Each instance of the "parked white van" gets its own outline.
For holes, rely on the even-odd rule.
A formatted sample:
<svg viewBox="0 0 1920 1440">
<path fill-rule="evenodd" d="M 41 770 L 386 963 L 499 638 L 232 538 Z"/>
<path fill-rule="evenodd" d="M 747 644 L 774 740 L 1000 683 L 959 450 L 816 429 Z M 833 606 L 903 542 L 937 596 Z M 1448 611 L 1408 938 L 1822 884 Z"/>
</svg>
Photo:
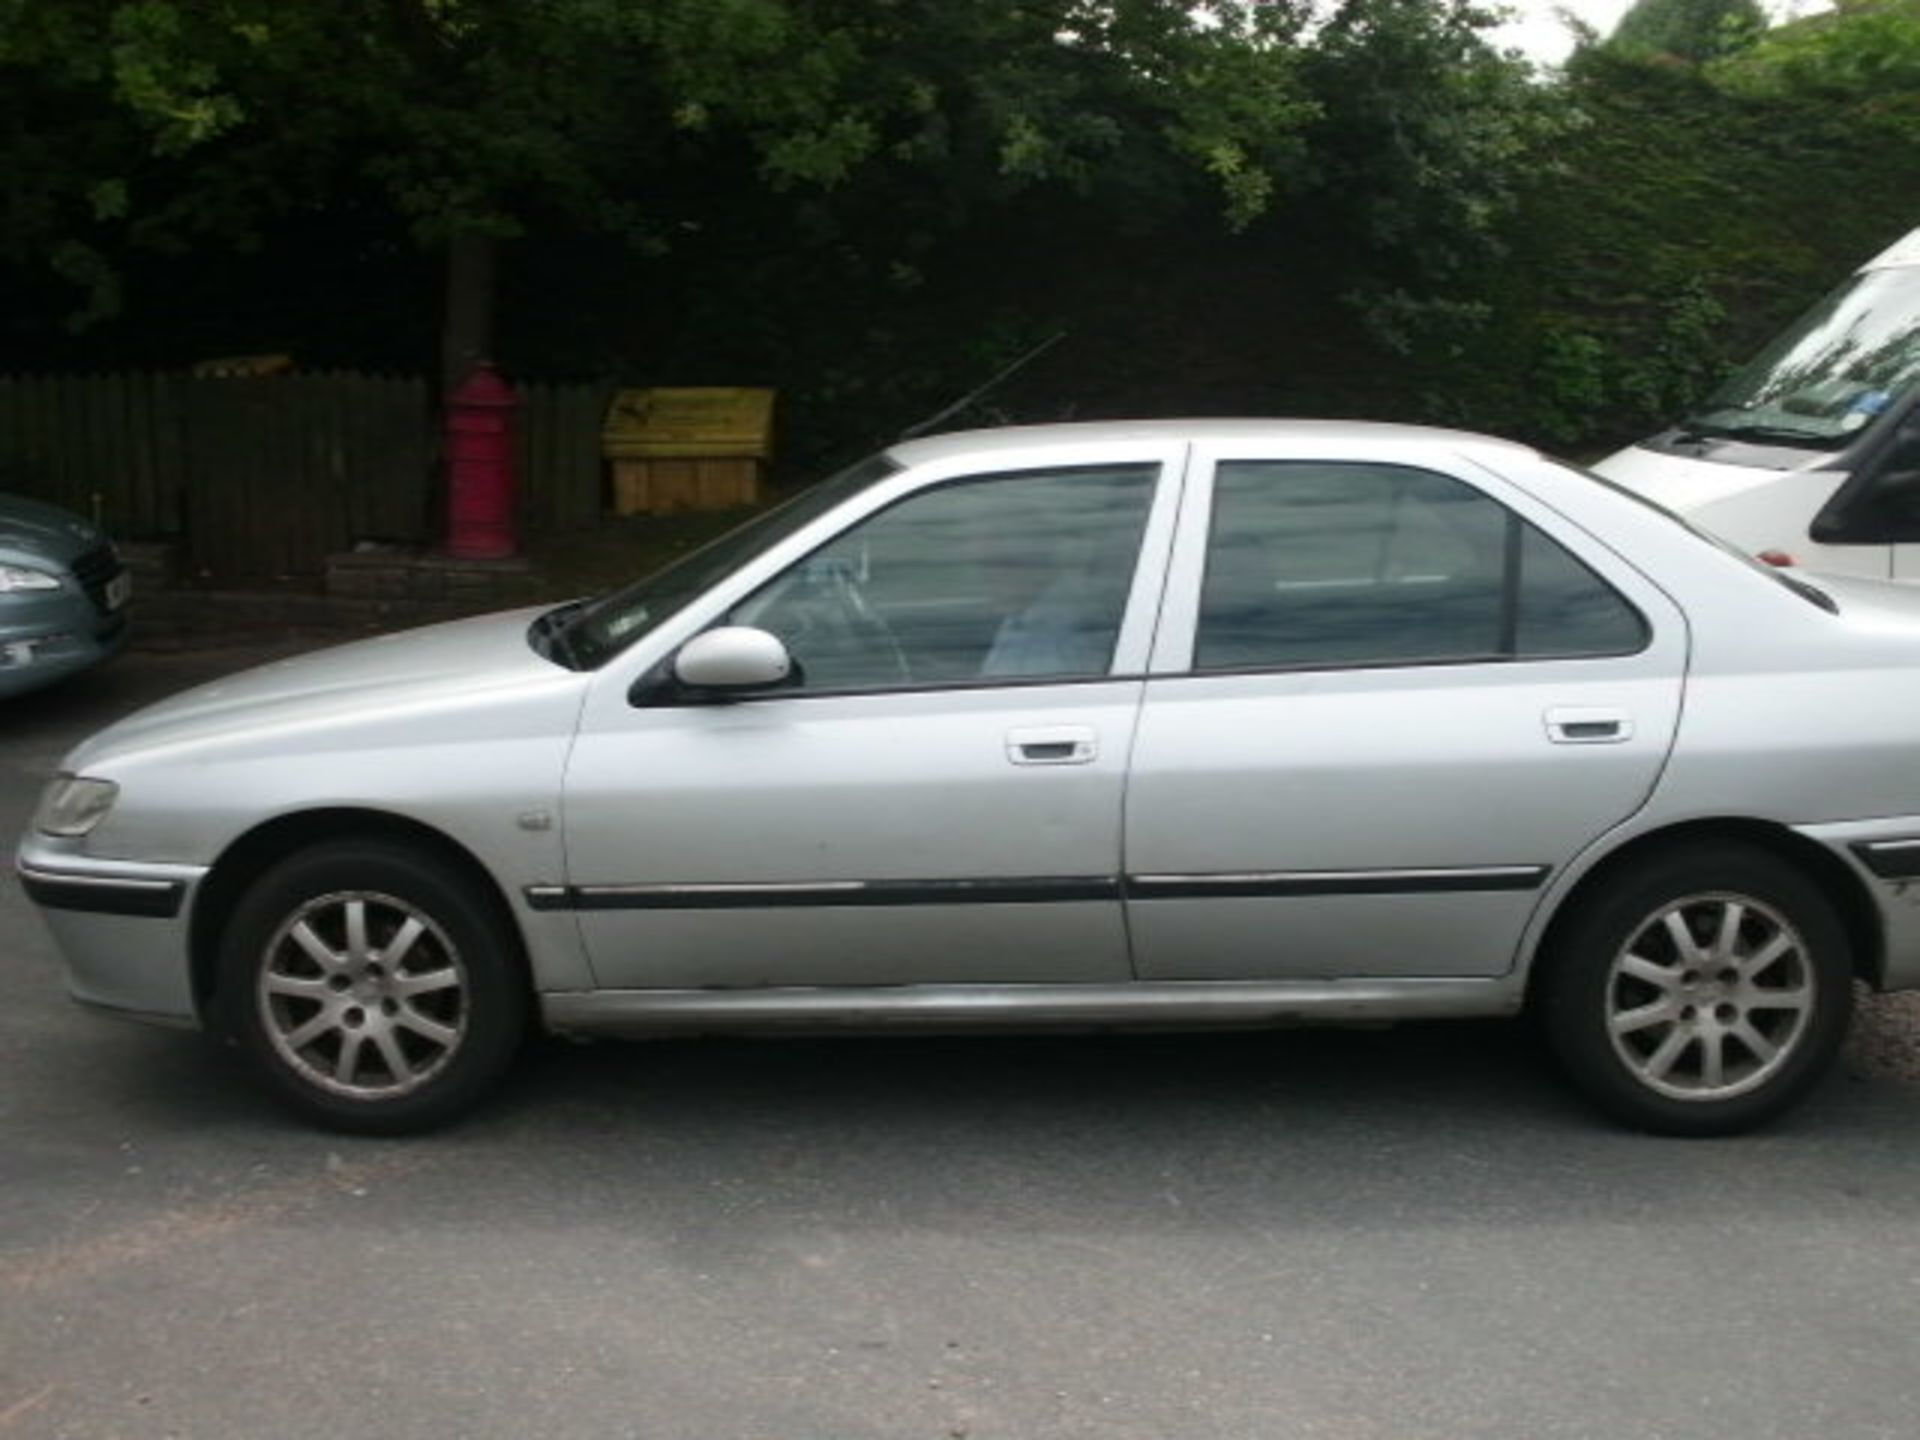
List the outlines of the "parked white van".
<svg viewBox="0 0 1920 1440">
<path fill-rule="evenodd" d="M 1781 334 L 1680 424 L 1609 457 L 1595 467 L 1598 473 L 1682 514 L 1743 550 L 1820 571 L 1920 582 L 1920 229 L 1874 258 Z"/>
</svg>

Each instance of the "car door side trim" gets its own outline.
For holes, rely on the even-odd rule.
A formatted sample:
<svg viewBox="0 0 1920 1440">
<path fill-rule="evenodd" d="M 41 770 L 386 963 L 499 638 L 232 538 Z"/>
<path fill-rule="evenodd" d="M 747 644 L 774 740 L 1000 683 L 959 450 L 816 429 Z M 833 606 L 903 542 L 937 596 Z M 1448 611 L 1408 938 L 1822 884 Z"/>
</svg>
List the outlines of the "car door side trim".
<svg viewBox="0 0 1920 1440">
<path fill-rule="evenodd" d="M 847 880 L 750 883 L 688 883 L 574 886 L 532 885 L 522 891 L 528 907 L 540 911 L 905 906 L 939 904 L 1021 904 L 1093 901 L 1511 891 L 1537 890 L 1551 872 L 1547 865 L 1506 865 L 1452 868 L 1132 875 L 1126 876 L 1006 877 L 898 880 Z"/>
<path fill-rule="evenodd" d="M 529 907 L 536 910 L 705 909 L 833 906 L 848 907 L 883 907 L 937 904 L 1014 904 L 1118 900 L 1121 883 L 1113 876 L 1068 876 L 893 880 L 847 880 L 759 883 L 699 883 L 574 886 L 529 885 L 524 892 Z"/>
<path fill-rule="evenodd" d="M 178 916 L 188 888 L 182 880 L 44 870 L 20 864 L 16 870 L 26 895 L 44 908 L 95 914 L 168 919 Z"/>
<path fill-rule="evenodd" d="M 1128 875 L 1125 885 L 1128 899 L 1271 897 L 1509 891 L 1528 891 L 1540 888 L 1552 870 L 1545 865 L 1503 865 L 1449 868 Z"/>
</svg>

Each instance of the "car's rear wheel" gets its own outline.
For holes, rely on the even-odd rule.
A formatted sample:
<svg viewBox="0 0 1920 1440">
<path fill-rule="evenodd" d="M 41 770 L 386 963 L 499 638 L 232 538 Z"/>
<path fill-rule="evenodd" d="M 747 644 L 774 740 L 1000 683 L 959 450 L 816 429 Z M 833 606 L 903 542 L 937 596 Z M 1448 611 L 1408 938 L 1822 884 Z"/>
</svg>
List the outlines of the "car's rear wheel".
<svg viewBox="0 0 1920 1440">
<path fill-rule="evenodd" d="M 1544 958 L 1536 1002 L 1553 1048 L 1575 1084 L 1614 1117 L 1646 1130 L 1679 1135 L 1730 1134 L 1767 1122 L 1800 1101 L 1829 1067 L 1845 1036 L 1852 1000 L 1852 958 L 1845 928 L 1821 890 L 1781 858 L 1757 847 L 1721 843 L 1660 852 L 1601 882 L 1556 929 L 1555 947 Z"/>
<path fill-rule="evenodd" d="M 297 853 L 266 872 L 243 896 L 224 935 L 219 997 L 227 1028 L 283 1099 L 308 1118 L 335 1128 L 370 1133 L 403 1133 L 441 1125 L 469 1109 L 508 1067 L 524 1034 L 528 994 L 507 916 L 464 873 L 431 853 L 383 840 L 328 843 Z"/>
</svg>

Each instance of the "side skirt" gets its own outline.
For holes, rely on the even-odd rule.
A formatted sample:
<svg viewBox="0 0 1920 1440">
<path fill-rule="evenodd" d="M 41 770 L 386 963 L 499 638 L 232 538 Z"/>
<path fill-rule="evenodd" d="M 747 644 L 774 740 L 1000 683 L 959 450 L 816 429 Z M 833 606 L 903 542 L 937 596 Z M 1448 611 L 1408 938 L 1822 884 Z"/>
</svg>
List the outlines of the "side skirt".
<svg viewBox="0 0 1920 1440">
<path fill-rule="evenodd" d="M 1504 1016 L 1520 1011 L 1524 990 L 1509 977 L 1494 979 L 1409 979 L 1275 982 L 1209 981 L 1104 985 L 938 985 L 885 987 L 576 991 L 543 993 L 541 1003 L 547 1028 L 562 1034 L 634 1037 L 680 1033 L 739 1033 L 836 1030 L 843 1031 L 1260 1027 Z"/>
</svg>

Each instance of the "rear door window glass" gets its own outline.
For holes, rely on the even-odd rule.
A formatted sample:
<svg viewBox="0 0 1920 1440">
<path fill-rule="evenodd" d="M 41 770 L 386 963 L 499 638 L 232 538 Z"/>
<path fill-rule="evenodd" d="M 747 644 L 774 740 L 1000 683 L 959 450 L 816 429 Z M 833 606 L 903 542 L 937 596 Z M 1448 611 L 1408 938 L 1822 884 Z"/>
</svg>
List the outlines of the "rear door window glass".
<svg viewBox="0 0 1920 1440">
<path fill-rule="evenodd" d="M 1379 665 L 1628 653 L 1645 644 L 1645 623 L 1629 603 L 1565 548 L 1492 498 L 1451 477 L 1410 467 L 1345 463 L 1237 461 L 1218 466 L 1194 663 L 1197 670 Z"/>
</svg>

